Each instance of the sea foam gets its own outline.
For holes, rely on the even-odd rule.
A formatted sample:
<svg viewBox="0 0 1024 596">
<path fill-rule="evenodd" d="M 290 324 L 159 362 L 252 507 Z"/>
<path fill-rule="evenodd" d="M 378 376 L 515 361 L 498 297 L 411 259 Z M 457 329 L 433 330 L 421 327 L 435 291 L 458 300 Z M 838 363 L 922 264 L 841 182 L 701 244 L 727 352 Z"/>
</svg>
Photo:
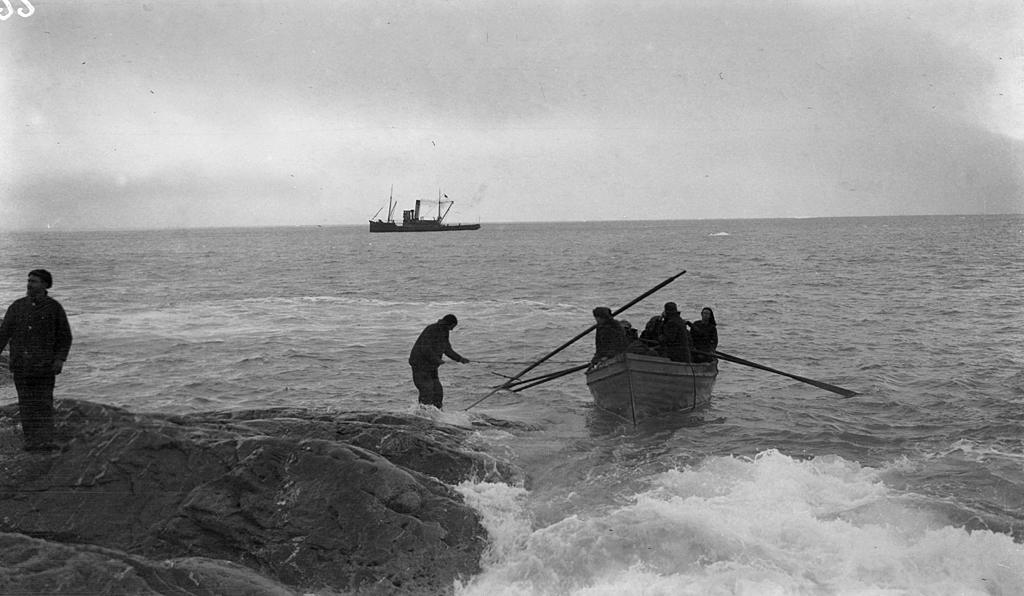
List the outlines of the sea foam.
<svg viewBox="0 0 1024 596">
<path fill-rule="evenodd" d="M 464 484 L 460 488 L 468 503 L 480 510 L 493 543 L 483 573 L 456 588 L 461 596 L 484 594 L 572 594 L 581 596 L 635 594 L 969 594 L 1020 593 L 1024 590 L 1024 547 L 1005 534 L 966 530 L 948 525 L 941 512 L 924 509 L 883 483 L 879 471 L 832 455 L 802 461 L 770 449 L 753 458 L 709 457 L 696 467 L 668 471 L 649 478 L 649 487 L 621 506 L 609 508 L 603 515 L 571 516 L 545 527 L 531 527 L 524 489 L 483 484 Z"/>
</svg>

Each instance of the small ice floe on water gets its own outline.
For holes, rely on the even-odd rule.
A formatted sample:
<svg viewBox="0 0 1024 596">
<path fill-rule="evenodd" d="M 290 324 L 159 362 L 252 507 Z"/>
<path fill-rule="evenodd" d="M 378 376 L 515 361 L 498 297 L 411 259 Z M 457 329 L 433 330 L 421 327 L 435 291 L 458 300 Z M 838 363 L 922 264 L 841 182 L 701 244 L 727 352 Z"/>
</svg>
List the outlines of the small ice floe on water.
<svg viewBox="0 0 1024 596">
<path fill-rule="evenodd" d="M 730 236 L 730 234 L 726 232 L 714 232 L 716 233 L 712 233 L 708 234 L 709 237 L 728 236 Z"/>
</svg>

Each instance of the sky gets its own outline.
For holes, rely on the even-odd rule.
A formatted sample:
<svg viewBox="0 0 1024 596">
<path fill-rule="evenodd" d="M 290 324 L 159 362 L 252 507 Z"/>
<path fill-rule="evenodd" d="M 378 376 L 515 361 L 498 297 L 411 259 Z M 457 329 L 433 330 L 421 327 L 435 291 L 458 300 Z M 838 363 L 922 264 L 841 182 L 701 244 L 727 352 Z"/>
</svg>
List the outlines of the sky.
<svg viewBox="0 0 1024 596">
<path fill-rule="evenodd" d="M 0 229 L 141 229 L 219 226 L 363 225 L 394 197 L 399 211 L 443 193 L 455 202 L 447 219 L 450 223 L 1024 213 L 1024 3 L 1014 0 L 461 1 L 375 0 L 0 0 L 0 156 Z"/>
</svg>

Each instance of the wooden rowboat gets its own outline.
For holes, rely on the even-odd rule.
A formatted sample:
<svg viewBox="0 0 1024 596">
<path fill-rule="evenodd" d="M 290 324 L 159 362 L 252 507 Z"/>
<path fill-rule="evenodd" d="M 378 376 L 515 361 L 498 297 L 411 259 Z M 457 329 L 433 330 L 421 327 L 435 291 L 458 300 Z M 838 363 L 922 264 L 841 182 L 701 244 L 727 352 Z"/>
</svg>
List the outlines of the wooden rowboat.
<svg viewBox="0 0 1024 596">
<path fill-rule="evenodd" d="M 666 358 L 626 352 L 601 362 L 586 372 L 586 381 L 597 406 L 630 421 L 634 424 L 646 418 L 667 412 L 685 412 L 700 409 L 710 404 L 712 391 L 718 372 L 717 360 L 705 363 L 684 363 L 671 361 Z"/>
</svg>

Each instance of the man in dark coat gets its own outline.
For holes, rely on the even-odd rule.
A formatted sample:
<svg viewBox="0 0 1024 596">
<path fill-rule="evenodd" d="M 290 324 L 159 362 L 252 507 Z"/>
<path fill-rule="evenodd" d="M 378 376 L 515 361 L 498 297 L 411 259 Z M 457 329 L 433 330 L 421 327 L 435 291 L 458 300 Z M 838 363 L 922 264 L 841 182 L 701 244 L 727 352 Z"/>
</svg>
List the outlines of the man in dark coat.
<svg viewBox="0 0 1024 596">
<path fill-rule="evenodd" d="M 450 332 L 459 322 L 454 314 L 448 314 L 436 322 L 425 327 L 417 339 L 410 353 L 408 362 L 412 368 L 413 381 L 419 392 L 419 402 L 442 409 L 443 389 L 438 376 L 438 369 L 442 362 L 442 356 L 447 356 L 451 359 L 461 363 L 470 363 L 469 359 L 463 357 L 453 350 L 449 337 Z"/>
<path fill-rule="evenodd" d="M 9 306 L 0 325 L 0 353 L 10 343 L 9 365 L 18 395 L 19 410 L 26 450 L 30 451 L 54 449 L 54 419 L 53 396 L 56 375 L 61 373 L 72 343 L 72 335 L 65 311 L 57 301 L 49 297 L 47 291 L 52 285 L 52 274 L 39 268 L 28 273 L 27 295 Z"/>
<path fill-rule="evenodd" d="M 664 321 L 664 313 L 661 313 L 650 318 L 646 324 L 644 329 L 640 334 L 640 339 L 647 345 L 653 347 L 657 345 L 658 339 L 661 335 L 661 331 Z"/>
<path fill-rule="evenodd" d="M 676 304 L 672 302 L 667 302 L 664 307 L 664 319 L 659 340 L 659 347 L 663 356 L 677 362 L 691 362 L 690 338 L 686 327 L 687 323 L 681 317 Z"/>
<path fill-rule="evenodd" d="M 613 318 L 610 308 L 604 307 L 595 307 L 592 312 L 596 322 L 595 347 L 595 353 L 591 361 L 592 365 L 625 351 L 629 345 L 626 334 L 620 323 Z"/>
<path fill-rule="evenodd" d="M 713 352 L 717 349 L 718 341 L 717 325 L 713 311 L 710 307 L 704 307 L 701 312 L 701 320 L 690 323 L 689 328 L 693 351 L 692 357 L 694 362 L 711 362 L 714 358 Z"/>
</svg>

